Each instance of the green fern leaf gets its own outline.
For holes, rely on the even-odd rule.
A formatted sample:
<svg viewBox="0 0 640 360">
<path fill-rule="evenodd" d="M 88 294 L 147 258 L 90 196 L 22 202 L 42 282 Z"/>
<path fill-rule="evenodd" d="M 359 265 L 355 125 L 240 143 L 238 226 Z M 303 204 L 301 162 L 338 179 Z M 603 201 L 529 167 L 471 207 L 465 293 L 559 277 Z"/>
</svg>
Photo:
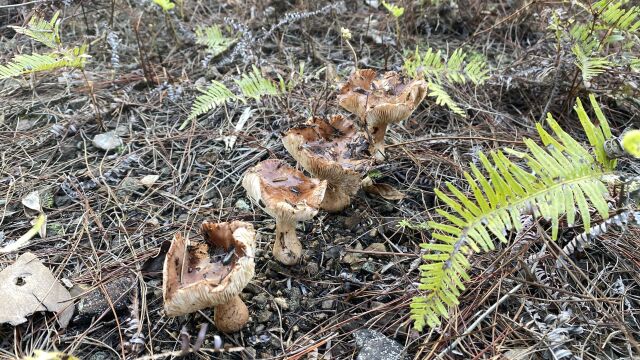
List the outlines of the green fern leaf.
<svg viewBox="0 0 640 360">
<path fill-rule="evenodd" d="M 205 27 L 196 27 L 196 41 L 198 44 L 206 46 L 208 51 L 213 57 L 217 56 L 227 50 L 230 46 L 236 42 L 236 39 L 230 38 L 224 36 L 220 27 L 215 25 L 211 26 Z"/>
<path fill-rule="evenodd" d="M 603 73 L 612 65 L 611 62 L 604 58 L 600 57 L 593 57 L 586 54 L 582 48 L 582 47 L 577 44 L 572 47 L 572 51 L 576 57 L 576 64 L 582 73 L 583 82 L 588 83 L 593 78 Z"/>
<path fill-rule="evenodd" d="M 565 215 L 570 225 L 579 213 L 585 228 L 589 228 L 591 220 L 590 207 L 594 207 L 601 218 L 608 218 L 607 191 L 603 178 L 612 171 L 615 164 L 601 152 L 604 142 L 612 136 L 605 119 L 599 107 L 595 110 L 600 124 L 596 126 L 587 116 L 579 101 L 575 109 L 596 153 L 595 157 L 560 127 L 550 115 L 546 121 L 552 133 L 547 132 L 539 123 L 537 128 L 544 147 L 529 139 L 524 140 L 528 152 L 522 152 L 508 149 L 492 152 L 487 156 L 481 152 L 478 156 L 484 172 L 471 164 L 472 174 L 464 173 L 475 198 L 470 198 L 451 184 L 446 184 L 452 197 L 437 189 L 436 197 L 451 209 L 447 212 L 439 208 L 437 212 L 446 219 L 448 223 L 429 222 L 428 226 L 432 231 L 433 242 L 421 246 L 429 252 L 423 256 L 426 263 L 421 266 L 421 282 L 418 288 L 428 294 L 416 297 L 411 305 L 411 317 L 415 322 L 415 326 L 419 331 L 426 325 L 432 327 L 440 324 L 442 318 L 449 318 L 448 308 L 457 305 L 458 297 L 463 290 L 470 266 L 467 256 L 472 252 L 487 251 L 494 248 L 494 237 L 505 243 L 507 230 L 522 228 L 521 215 L 528 214 L 544 218 L 551 222 L 553 240 L 558 237 L 560 217 Z M 508 159 L 507 154 L 519 159 L 518 163 Z"/>
<path fill-rule="evenodd" d="M 423 76 L 427 79 L 440 84 L 444 78 L 455 84 L 466 83 L 468 80 L 477 85 L 484 83 L 488 78 L 489 69 L 485 59 L 479 55 L 472 56 L 470 61 L 466 61 L 468 54 L 461 49 L 456 49 L 448 59 L 444 58 L 441 51 L 435 51 L 430 48 L 422 54 L 417 47 L 411 56 L 405 57 L 403 67 L 406 73 L 411 77 Z"/>
<path fill-rule="evenodd" d="M 31 73 L 35 73 L 43 71 L 50 71 L 62 68 L 72 68 L 83 69 L 87 59 L 86 51 L 87 45 L 60 52 L 56 52 L 48 54 L 23 54 L 15 56 L 11 62 L 5 65 L 0 65 L 0 79 L 9 78 Z"/>
<path fill-rule="evenodd" d="M 431 82 L 428 85 L 429 92 L 428 95 L 435 98 L 438 105 L 446 106 L 450 109 L 455 113 L 466 118 L 466 114 L 464 110 L 458 106 L 456 102 L 452 99 L 443 87 L 435 83 Z"/>
<path fill-rule="evenodd" d="M 170 0 L 153 0 L 154 3 L 161 7 L 164 12 L 168 12 L 174 8 L 175 7 L 175 3 L 174 3 Z"/>
<path fill-rule="evenodd" d="M 276 83 L 262 76 L 261 72 L 257 67 L 253 66 L 251 72 L 243 74 L 242 75 L 240 80 L 234 80 L 239 87 L 244 97 L 257 100 L 264 96 L 270 95 L 271 96 L 279 95 L 282 91 Z"/>
<path fill-rule="evenodd" d="M 56 49 L 61 43 L 59 32 L 59 22 L 58 20 L 59 14 L 58 10 L 49 21 L 34 15 L 30 20 L 26 27 L 14 26 L 8 26 L 18 33 L 23 34 L 40 43 L 50 48 Z"/>
<path fill-rule="evenodd" d="M 214 80 L 212 83 L 206 90 L 204 90 L 202 95 L 198 96 L 195 100 L 190 113 L 187 119 L 178 129 L 183 130 L 189 122 L 200 115 L 204 114 L 217 107 L 224 104 L 228 101 L 234 101 L 237 97 L 223 84 Z"/>
</svg>

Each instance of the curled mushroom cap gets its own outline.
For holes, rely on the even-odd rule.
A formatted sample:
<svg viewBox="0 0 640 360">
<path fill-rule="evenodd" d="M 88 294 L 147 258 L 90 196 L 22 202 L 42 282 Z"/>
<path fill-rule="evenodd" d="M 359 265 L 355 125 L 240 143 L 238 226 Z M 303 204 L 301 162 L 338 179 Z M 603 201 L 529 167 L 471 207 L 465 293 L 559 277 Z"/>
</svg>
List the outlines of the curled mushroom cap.
<svg viewBox="0 0 640 360">
<path fill-rule="evenodd" d="M 340 115 L 335 115 L 327 119 L 317 117 L 311 118 L 305 125 L 288 130 L 283 139 L 283 144 L 288 151 L 304 169 L 317 178 L 327 180 L 327 188 L 321 208 L 331 212 L 340 211 L 349 205 L 351 196 L 355 194 L 360 187 L 361 177 L 372 166 L 368 149 L 369 144 L 364 133 L 356 131 L 354 124 Z"/>
<path fill-rule="evenodd" d="M 371 138 L 371 152 L 377 160 L 384 160 L 384 137 L 388 125 L 405 120 L 410 116 L 427 94 L 427 83 L 423 80 L 414 80 L 408 81 L 395 72 L 387 72 L 378 78 L 375 71 L 371 69 L 362 69 L 356 71 L 348 81 L 342 86 L 338 100 L 340 106 L 357 115 L 366 126 Z"/>
<path fill-rule="evenodd" d="M 326 181 L 307 177 L 301 172 L 291 167 L 281 160 L 266 160 L 253 167 L 246 172 L 243 179 L 243 185 L 249 197 L 276 220 L 276 237 L 273 249 L 273 256 L 283 264 L 292 265 L 298 262 L 302 254 L 302 245 L 298 239 L 295 230 L 296 222 L 309 220 L 315 216 L 323 199 L 327 185 Z"/>
<path fill-rule="evenodd" d="M 165 258 L 163 273 L 163 287 L 164 309 L 167 316 L 179 316 L 210 307 L 214 307 L 214 320 L 217 328 L 223 332 L 234 332 L 240 330 L 248 320 L 248 309 L 238 295 L 254 275 L 255 232 L 251 224 L 238 221 L 227 223 L 217 223 L 203 222 L 201 229 L 205 242 L 188 246 L 189 240 L 180 233 L 176 234 Z"/>
</svg>

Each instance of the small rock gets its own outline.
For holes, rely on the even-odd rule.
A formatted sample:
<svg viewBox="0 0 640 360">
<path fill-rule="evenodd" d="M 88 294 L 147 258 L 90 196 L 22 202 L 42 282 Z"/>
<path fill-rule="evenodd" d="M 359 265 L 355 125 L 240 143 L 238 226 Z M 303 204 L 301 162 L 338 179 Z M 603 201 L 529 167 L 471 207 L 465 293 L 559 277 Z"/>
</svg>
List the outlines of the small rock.
<svg viewBox="0 0 640 360">
<path fill-rule="evenodd" d="M 250 210 L 250 206 L 244 199 L 240 198 L 235 203 L 235 208 L 241 211 L 248 211 Z"/>
<path fill-rule="evenodd" d="M 287 300 L 281 297 L 276 297 L 275 299 L 274 297 L 274 301 L 278 307 L 284 310 L 287 310 L 289 307 Z"/>
<path fill-rule="evenodd" d="M 365 271 L 369 273 L 375 273 L 375 266 L 373 263 L 373 262 L 368 261 L 361 265 L 361 270 Z"/>
<path fill-rule="evenodd" d="M 403 353 L 404 349 L 398 342 L 388 338 L 379 332 L 367 329 L 360 329 L 362 330 L 357 330 L 353 333 L 357 347 L 361 348 L 356 360 L 402 360 L 406 358 Z"/>
<path fill-rule="evenodd" d="M 93 145 L 98 148 L 102 150 L 107 151 L 113 150 L 123 145 L 123 142 L 121 138 L 113 132 L 108 132 L 96 135 L 93 139 Z"/>
<path fill-rule="evenodd" d="M 159 178 L 161 176 L 150 174 L 152 175 L 147 175 L 141 178 L 140 181 L 141 184 L 147 187 L 151 187 Z"/>
<path fill-rule="evenodd" d="M 373 243 L 371 244 L 365 248 L 365 251 L 378 252 L 387 252 L 385 244 L 381 243 Z M 376 254 L 372 254 L 372 256 L 376 256 Z"/>
<path fill-rule="evenodd" d="M 143 186 L 140 180 L 136 179 L 132 177 L 125 177 L 118 186 L 116 192 L 117 195 L 123 197 L 132 194 L 136 192 L 143 192 Z"/>
<path fill-rule="evenodd" d="M 321 308 L 324 310 L 328 310 L 333 309 L 334 303 L 336 301 L 332 300 L 323 300 L 321 304 Z"/>
<path fill-rule="evenodd" d="M 358 262 L 362 261 L 362 254 L 357 252 L 347 252 L 345 256 L 342 258 L 341 262 L 343 263 L 350 264 L 354 264 Z M 362 245 L 358 242 L 356 242 L 356 245 L 352 248 L 355 250 L 363 250 L 363 249 Z"/>
<path fill-rule="evenodd" d="M 318 264 L 313 262 L 309 262 L 306 266 L 306 270 L 310 277 L 313 277 L 319 273 L 319 266 Z"/>
<path fill-rule="evenodd" d="M 292 287 L 291 289 L 285 290 L 288 296 L 288 306 L 291 310 L 292 311 L 297 311 L 300 307 L 301 300 L 302 296 L 302 294 L 301 290 L 297 287 Z"/>
<path fill-rule="evenodd" d="M 268 301 L 268 295 L 264 293 L 260 293 L 253 298 L 253 302 L 257 305 L 264 306 Z"/>
<path fill-rule="evenodd" d="M 264 323 L 268 322 L 270 318 L 273 313 L 271 311 L 267 310 L 260 310 L 262 311 L 258 311 L 256 315 L 256 319 L 258 323 Z"/>
<path fill-rule="evenodd" d="M 111 300 L 107 301 L 100 288 L 96 288 L 82 296 L 77 306 L 78 313 L 77 317 L 81 321 L 91 320 L 91 318 L 102 315 L 106 311 L 112 312 L 109 302 L 113 303 L 113 305 L 116 311 L 121 311 L 126 309 L 130 299 L 128 293 L 132 288 L 134 282 L 133 278 L 127 277 L 122 277 L 104 285 L 106 292 Z"/>
</svg>

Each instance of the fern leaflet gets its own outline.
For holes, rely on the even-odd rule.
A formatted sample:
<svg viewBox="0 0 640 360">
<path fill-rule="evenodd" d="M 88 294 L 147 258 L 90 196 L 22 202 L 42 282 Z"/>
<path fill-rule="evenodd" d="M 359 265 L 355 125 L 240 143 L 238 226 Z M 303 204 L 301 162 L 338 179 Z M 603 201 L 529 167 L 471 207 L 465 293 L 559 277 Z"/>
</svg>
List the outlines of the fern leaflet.
<svg viewBox="0 0 640 360">
<path fill-rule="evenodd" d="M 429 222 L 434 242 L 421 245 L 429 252 L 422 257 L 428 262 L 422 265 L 420 290 L 427 291 L 427 295 L 415 297 L 411 306 L 411 315 L 417 329 L 421 329 L 426 325 L 433 327 L 441 324 L 441 318 L 449 318 L 448 308 L 458 304 L 458 297 L 465 288 L 463 281 L 469 279 L 468 271 L 471 266 L 467 258 L 470 253 L 494 249 L 493 236 L 503 242 L 507 242 L 506 231 L 513 229 L 518 231 L 522 228 L 521 215 L 530 214 L 550 220 L 553 240 L 557 237 L 560 217 L 564 215 L 570 225 L 574 223 L 578 212 L 581 216 L 584 227 L 589 229 L 591 220 L 589 207 L 593 206 L 604 220 L 608 217 L 607 190 L 602 178 L 613 170 L 615 163 L 599 155 L 594 156 L 562 129 L 549 114 L 547 122 L 554 135 L 549 133 L 538 123 L 537 128 L 544 147 L 540 146 L 530 139 L 524 139 L 528 152 L 521 152 L 508 149 L 492 152 L 488 156 L 481 152 L 478 157 L 487 176 L 476 165 L 470 164 L 471 172 L 463 174 L 473 193 L 473 199 L 469 198 L 460 190 L 448 183 L 446 185 L 452 196 L 437 189 L 437 198 L 451 208 L 450 212 L 440 209 L 435 210 L 448 221 L 444 223 Z M 578 101 L 576 108 L 591 143 L 598 153 L 611 133 L 601 111 L 596 110 L 600 125 L 596 126 L 587 117 L 582 104 Z M 507 155 L 514 156 L 524 162 L 526 167 L 509 159 Z"/>
<path fill-rule="evenodd" d="M 611 64 L 611 62 L 604 58 L 600 57 L 593 57 L 586 54 L 579 44 L 573 45 L 572 51 L 576 57 L 577 67 L 581 70 L 583 81 L 588 84 L 590 80 L 600 74 L 604 73 L 608 69 Z"/>
<path fill-rule="evenodd" d="M 175 7 L 175 3 L 174 3 L 170 0 L 153 0 L 154 3 L 161 7 L 164 12 L 168 12 L 174 8 Z"/>
<path fill-rule="evenodd" d="M 230 38 L 224 36 L 220 27 L 215 25 L 207 27 L 196 27 L 196 41 L 198 44 L 206 46 L 208 51 L 213 57 L 217 56 L 227 50 L 232 44 L 236 42 L 236 39 Z"/>
<path fill-rule="evenodd" d="M 428 96 L 435 97 L 437 105 L 446 106 L 450 109 L 455 113 L 461 116 L 465 117 L 466 115 L 465 111 L 457 105 L 457 104 L 449 95 L 443 87 L 433 82 L 429 82 L 428 87 L 429 91 Z"/>
<path fill-rule="evenodd" d="M 5 65 L 0 65 L 0 79 L 10 78 L 30 73 L 45 71 L 49 71 L 62 68 L 74 68 L 83 69 L 87 59 L 86 51 L 87 45 L 82 46 L 61 52 L 56 52 L 48 54 L 23 54 L 15 56 L 11 62 Z"/>
<path fill-rule="evenodd" d="M 281 91 L 275 82 L 265 78 L 257 67 L 253 66 L 252 71 L 248 73 L 242 74 L 241 79 L 235 81 L 239 87 L 244 97 L 257 100 L 264 96 L 271 95 L 279 95 Z"/>
<path fill-rule="evenodd" d="M 229 101 L 235 100 L 236 98 L 235 94 L 228 89 L 225 85 L 217 81 L 212 81 L 212 84 L 207 89 L 203 91 L 203 94 L 197 97 L 193 105 L 190 113 L 186 121 L 181 125 L 180 130 L 184 129 L 190 120 L 194 119 L 198 116 L 203 114 Z"/>
<path fill-rule="evenodd" d="M 59 10 L 52 17 L 50 21 L 47 21 L 41 17 L 35 16 L 32 17 L 26 27 L 14 26 L 9 26 L 17 33 L 23 34 L 40 43 L 50 48 L 56 49 L 61 43 L 59 31 L 59 23 L 58 19 L 59 15 Z"/>
</svg>

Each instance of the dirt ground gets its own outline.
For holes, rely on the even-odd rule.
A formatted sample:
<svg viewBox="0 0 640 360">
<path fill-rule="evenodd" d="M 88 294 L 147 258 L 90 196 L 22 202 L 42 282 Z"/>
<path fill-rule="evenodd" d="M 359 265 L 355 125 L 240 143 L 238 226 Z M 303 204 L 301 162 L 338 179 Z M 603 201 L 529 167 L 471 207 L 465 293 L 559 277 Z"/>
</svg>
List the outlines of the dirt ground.
<svg viewBox="0 0 640 360">
<path fill-rule="evenodd" d="M 586 140 L 572 111 L 576 95 L 586 99 L 587 91 L 572 92 L 571 71 L 555 64 L 557 50 L 543 14 L 552 4 L 542 1 L 442 1 L 437 7 L 421 1 L 399 1 L 406 9 L 399 26 L 383 7 L 370 6 L 371 1 L 186 1 L 167 16 L 150 0 L 0 2 L 0 64 L 33 47 L 29 40 L 16 35 L 7 25 L 20 25 L 35 12 L 47 17 L 60 8 L 64 43 L 91 43 L 85 73 L 92 87 L 79 71 L 60 71 L 0 81 L 0 242 L 15 239 L 31 228 L 20 199 L 36 189 L 41 195 L 47 220 L 47 237 L 36 237 L 20 252 L 0 255 L 0 269 L 10 265 L 22 252 L 33 252 L 68 287 L 91 295 L 77 295 L 75 315 L 67 329 L 60 329 L 51 313 L 37 313 L 20 326 L 0 325 L 0 359 L 27 356 L 35 349 L 62 350 L 83 359 L 164 358 L 177 355 L 186 331 L 193 345 L 203 324 L 208 326 L 202 349 L 186 358 L 255 359 L 355 359 L 359 351 L 352 334 L 356 329 L 372 329 L 403 345 L 407 358 L 478 359 L 553 359 L 548 332 L 555 330 L 576 359 L 630 359 L 638 353 L 640 232 L 634 227 L 606 235 L 586 251 L 574 255 L 572 269 L 556 267 L 551 244 L 541 260 L 545 281 L 523 270 L 519 261 L 548 245 L 538 237 L 505 245 L 493 252 L 473 257 L 472 279 L 449 323 L 420 333 L 412 329 L 408 305 L 418 292 L 420 243 L 429 241 L 429 231 L 398 226 L 404 219 L 416 224 L 435 218 L 434 188 L 447 181 L 460 185 L 469 163 L 478 162 L 477 152 L 506 147 L 523 148 L 522 136 L 536 138 L 535 123 L 549 110 L 574 137 Z M 348 209 L 335 215 L 322 212 L 297 228 L 305 250 L 300 265 L 286 267 L 273 260 L 271 252 L 275 221 L 250 202 L 241 185 L 243 172 L 263 159 L 276 158 L 295 164 L 281 143 L 281 133 L 314 115 L 347 114 L 336 105 L 337 86 L 354 69 L 351 51 L 339 35 L 342 27 L 350 29 L 360 68 L 400 70 L 403 54 L 419 45 L 445 50 L 463 47 L 485 55 L 491 69 L 490 78 L 483 86 L 458 85 L 447 88 L 469 115 L 464 119 L 427 98 L 409 120 L 391 127 L 387 136 L 388 160 L 376 167 L 380 181 L 406 194 L 403 200 L 392 201 L 360 191 Z M 242 294 L 252 317 L 238 334 L 217 333 L 209 309 L 174 319 L 162 315 L 162 250 L 178 231 L 197 238 L 199 225 L 205 219 L 224 221 L 239 219 L 253 223 L 258 235 L 255 277 Z M 226 82 L 257 64 L 269 78 L 286 77 L 296 71 L 304 60 L 305 78 L 287 95 L 227 104 L 178 129 L 187 116 L 198 88 L 212 79 Z M 597 93 L 615 133 L 640 122 L 638 96 L 611 97 L 603 86 Z M 230 50 L 212 59 L 193 40 L 196 25 L 227 24 L 241 39 Z M 124 141 L 116 151 L 106 152 L 93 146 L 93 137 L 110 129 Z M 469 334 L 464 330 L 514 287 L 516 291 Z M 109 32 L 118 35 L 117 66 L 107 39 Z M 248 121 L 238 133 L 233 128 L 245 111 L 252 111 Z M 638 175 L 639 165 L 624 159 L 622 166 Z M 566 228 L 559 241 L 567 241 L 579 230 Z M 237 135 L 234 146 L 225 145 L 225 136 Z M 142 180 L 149 175 L 159 176 L 150 183 Z M 457 340 L 454 351 L 444 351 Z M 613 87 L 617 80 L 605 79 Z"/>
</svg>

